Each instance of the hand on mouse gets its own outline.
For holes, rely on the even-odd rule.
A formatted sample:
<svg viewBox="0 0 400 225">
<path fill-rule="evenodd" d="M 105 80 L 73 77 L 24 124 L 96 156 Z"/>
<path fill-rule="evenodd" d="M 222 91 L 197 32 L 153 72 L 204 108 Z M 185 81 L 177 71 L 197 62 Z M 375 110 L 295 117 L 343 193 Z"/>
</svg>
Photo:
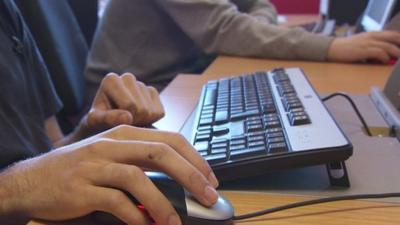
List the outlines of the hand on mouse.
<svg viewBox="0 0 400 225">
<path fill-rule="evenodd" d="M 370 60 L 377 60 L 382 63 L 388 63 L 392 58 L 396 58 L 396 59 L 400 57 L 400 50 L 398 46 L 400 46 L 400 33 L 393 31 L 385 31 L 381 32 L 367 32 L 348 37 L 336 38 L 333 41 L 328 52 L 328 56 L 327 57 L 328 61 L 347 62 L 352 62 Z"/>
<path fill-rule="evenodd" d="M 160 119 L 164 116 L 164 110 L 157 91 L 155 88 L 147 86 L 143 83 L 136 80 L 135 76 L 129 73 L 126 73 L 120 76 L 111 72 L 103 80 L 98 90 L 91 108 L 88 114 L 82 120 L 78 129 L 77 130 L 81 137 L 84 138 L 97 133 L 116 126 L 125 124 L 126 125 L 143 126 L 150 125 Z"/>
<path fill-rule="evenodd" d="M 41 156 L 18 163 L 0 174 L 0 224 L 7 224 L 7 218 L 15 224 L 15 218 L 54 220 L 64 220 L 80 217 L 96 211 L 104 211 L 112 214 L 127 224 L 132 225 L 150 224 L 147 217 L 131 202 L 123 191 L 128 192 L 144 205 L 157 224 L 164 225 L 181 224 L 179 217 L 170 203 L 144 174 L 143 168 L 164 172 L 184 186 L 189 191 L 204 205 L 210 206 L 217 201 L 218 195 L 214 188 L 218 186 L 218 181 L 207 163 L 191 146 L 183 137 L 178 134 L 128 126 L 120 126 L 79 142 L 57 149 Z"/>
</svg>

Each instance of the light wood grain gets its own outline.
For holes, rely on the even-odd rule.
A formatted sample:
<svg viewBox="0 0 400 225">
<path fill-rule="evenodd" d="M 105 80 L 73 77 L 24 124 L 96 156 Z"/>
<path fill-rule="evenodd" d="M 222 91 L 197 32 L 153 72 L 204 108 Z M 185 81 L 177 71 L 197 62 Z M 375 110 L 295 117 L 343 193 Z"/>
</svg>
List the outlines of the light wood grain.
<svg viewBox="0 0 400 225">
<path fill-rule="evenodd" d="M 205 76 L 211 79 L 215 79 L 220 77 L 239 74 L 265 70 L 270 70 L 274 68 L 281 67 L 289 68 L 290 67 L 301 67 L 304 71 L 310 81 L 319 93 L 328 93 L 342 91 L 352 93 L 368 93 L 371 87 L 375 85 L 378 86 L 383 87 L 393 67 L 389 65 L 371 64 L 350 64 L 328 63 L 297 61 L 272 60 L 244 58 L 236 57 L 222 56 L 217 58 L 203 74 Z"/>
<path fill-rule="evenodd" d="M 365 201 L 345 201 L 343 202 L 337 202 L 304 207 L 293 209 L 242 221 L 237 221 L 236 224 L 251 225 L 322 225 L 344 225 L 348 224 L 361 225 L 389 225 L 400 224 L 400 204 L 395 204 Z M 298 196 L 292 196 L 250 192 L 224 191 L 221 194 L 231 201 L 235 209 L 235 214 L 240 215 L 264 209 L 301 201 L 314 199 L 310 197 Z M 28 225 L 98 225 L 89 218 L 83 219 L 60 223 L 32 222 Z"/>
</svg>

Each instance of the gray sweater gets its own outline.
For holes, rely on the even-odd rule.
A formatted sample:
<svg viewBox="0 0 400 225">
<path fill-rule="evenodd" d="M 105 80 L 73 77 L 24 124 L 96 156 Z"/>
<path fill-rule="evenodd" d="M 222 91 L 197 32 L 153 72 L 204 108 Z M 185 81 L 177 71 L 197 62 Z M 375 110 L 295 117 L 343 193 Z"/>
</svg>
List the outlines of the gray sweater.
<svg viewBox="0 0 400 225">
<path fill-rule="evenodd" d="M 276 13 L 275 9 L 268 0 L 112 0 L 106 9 L 95 36 L 91 51 L 88 58 L 87 75 L 90 80 L 98 80 L 108 72 L 132 72 L 141 80 L 160 89 L 173 79 L 177 73 L 199 73 L 213 60 L 216 55 L 233 55 L 240 56 L 285 59 L 325 60 L 330 43 L 332 38 L 324 37 L 311 34 L 300 28 L 287 29 L 276 25 Z"/>
</svg>

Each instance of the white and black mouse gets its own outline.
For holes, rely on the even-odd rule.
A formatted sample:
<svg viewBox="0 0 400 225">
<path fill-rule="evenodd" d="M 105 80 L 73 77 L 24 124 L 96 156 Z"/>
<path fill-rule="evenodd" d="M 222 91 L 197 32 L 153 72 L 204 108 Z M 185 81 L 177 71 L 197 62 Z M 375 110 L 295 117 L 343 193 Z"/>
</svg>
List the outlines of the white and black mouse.
<svg viewBox="0 0 400 225">
<path fill-rule="evenodd" d="M 234 210 L 229 201 L 220 196 L 217 202 L 211 207 L 206 207 L 202 205 L 188 192 L 180 185 L 172 179 L 162 173 L 148 172 L 146 174 L 171 203 L 180 217 L 183 225 L 233 225 Z M 115 218 L 109 214 L 101 213 L 95 217 L 101 222 L 104 222 L 108 224 L 115 224 Z M 130 196 L 133 202 L 138 205 L 140 204 L 135 199 Z"/>
</svg>

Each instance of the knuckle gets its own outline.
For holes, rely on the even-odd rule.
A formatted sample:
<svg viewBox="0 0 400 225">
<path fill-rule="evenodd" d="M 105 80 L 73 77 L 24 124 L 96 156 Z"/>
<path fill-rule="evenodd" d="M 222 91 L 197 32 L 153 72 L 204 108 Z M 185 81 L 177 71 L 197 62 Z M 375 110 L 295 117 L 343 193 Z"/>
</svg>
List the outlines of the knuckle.
<svg viewBox="0 0 400 225">
<path fill-rule="evenodd" d="M 129 73 L 124 73 L 121 77 L 121 79 L 125 81 L 125 82 L 136 83 L 136 81 L 137 81 L 135 76 L 133 74 Z"/>
<path fill-rule="evenodd" d="M 175 143 L 179 146 L 182 146 L 187 144 L 188 143 L 184 137 L 182 137 L 184 136 L 178 133 L 170 133 L 171 137 L 174 142 Z"/>
<path fill-rule="evenodd" d="M 103 78 L 103 82 L 114 82 L 119 79 L 119 76 L 117 74 L 113 73 L 109 73 Z"/>
<path fill-rule="evenodd" d="M 138 87 L 143 88 L 147 87 L 146 86 L 143 82 L 139 81 L 135 82 L 137 83 Z"/>
<path fill-rule="evenodd" d="M 118 82 L 120 78 L 117 74 L 113 73 L 108 73 L 110 74 L 107 74 L 104 78 L 102 82 L 102 84 L 105 88 L 114 89 L 118 88 Z"/>
<path fill-rule="evenodd" d="M 135 132 L 136 128 L 132 126 L 124 124 L 120 125 L 119 125 L 111 129 L 111 133 L 114 135 L 118 136 L 120 135 L 124 135 L 130 133 Z"/>
<path fill-rule="evenodd" d="M 158 95 L 158 93 L 157 89 L 151 86 L 147 86 L 148 91 L 152 94 L 154 94 Z"/>
<path fill-rule="evenodd" d="M 143 106 L 144 107 L 139 107 L 136 111 L 137 116 L 142 118 L 143 120 L 147 120 L 150 116 L 151 113 L 149 109 L 148 109 Z"/>
<path fill-rule="evenodd" d="M 110 207 L 114 208 L 116 209 L 120 207 L 124 204 L 126 197 L 124 193 L 120 191 L 115 191 L 111 193 L 110 193 L 108 197 L 108 199 Z"/>
<path fill-rule="evenodd" d="M 125 172 L 127 173 L 126 175 L 131 179 L 124 179 L 128 185 L 133 183 L 130 181 L 134 180 L 136 182 L 134 183 L 145 184 L 146 178 L 146 176 L 143 170 L 138 167 L 134 166 L 130 166 L 130 168 Z"/>
<path fill-rule="evenodd" d="M 136 76 L 135 76 L 131 73 L 124 73 L 122 76 L 122 78 L 129 79 L 134 81 L 138 80 L 136 78 Z"/>
<path fill-rule="evenodd" d="M 95 141 L 95 142 L 88 145 L 86 149 L 87 149 L 87 153 L 91 154 L 95 154 L 95 155 L 101 150 L 107 148 L 112 141 L 111 139 L 103 137 L 99 138 Z"/>
<path fill-rule="evenodd" d="M 95 124 L 97 119 L 96 114 L 94 110 L 91 110 L 87 115 L 87 123 L 88 125 L 92 125 Z"/>
<path fill-rule="evenodd" d="M 161 111 L 158 111 L 157 114 L 157 119 L 160 119 L 164 117 L 165 116 L 165 112 L 163 108 L 162 107 Z"/>
<path fill-rule="evenodd" d="M 171 149 L 167 144 L 161 143 L 150 144 L 149 149 L 147 155 L 147 159 L 153 161 L 159 161 L 163 159 L 166 155 L 170 153 Z"/>
</svg>

